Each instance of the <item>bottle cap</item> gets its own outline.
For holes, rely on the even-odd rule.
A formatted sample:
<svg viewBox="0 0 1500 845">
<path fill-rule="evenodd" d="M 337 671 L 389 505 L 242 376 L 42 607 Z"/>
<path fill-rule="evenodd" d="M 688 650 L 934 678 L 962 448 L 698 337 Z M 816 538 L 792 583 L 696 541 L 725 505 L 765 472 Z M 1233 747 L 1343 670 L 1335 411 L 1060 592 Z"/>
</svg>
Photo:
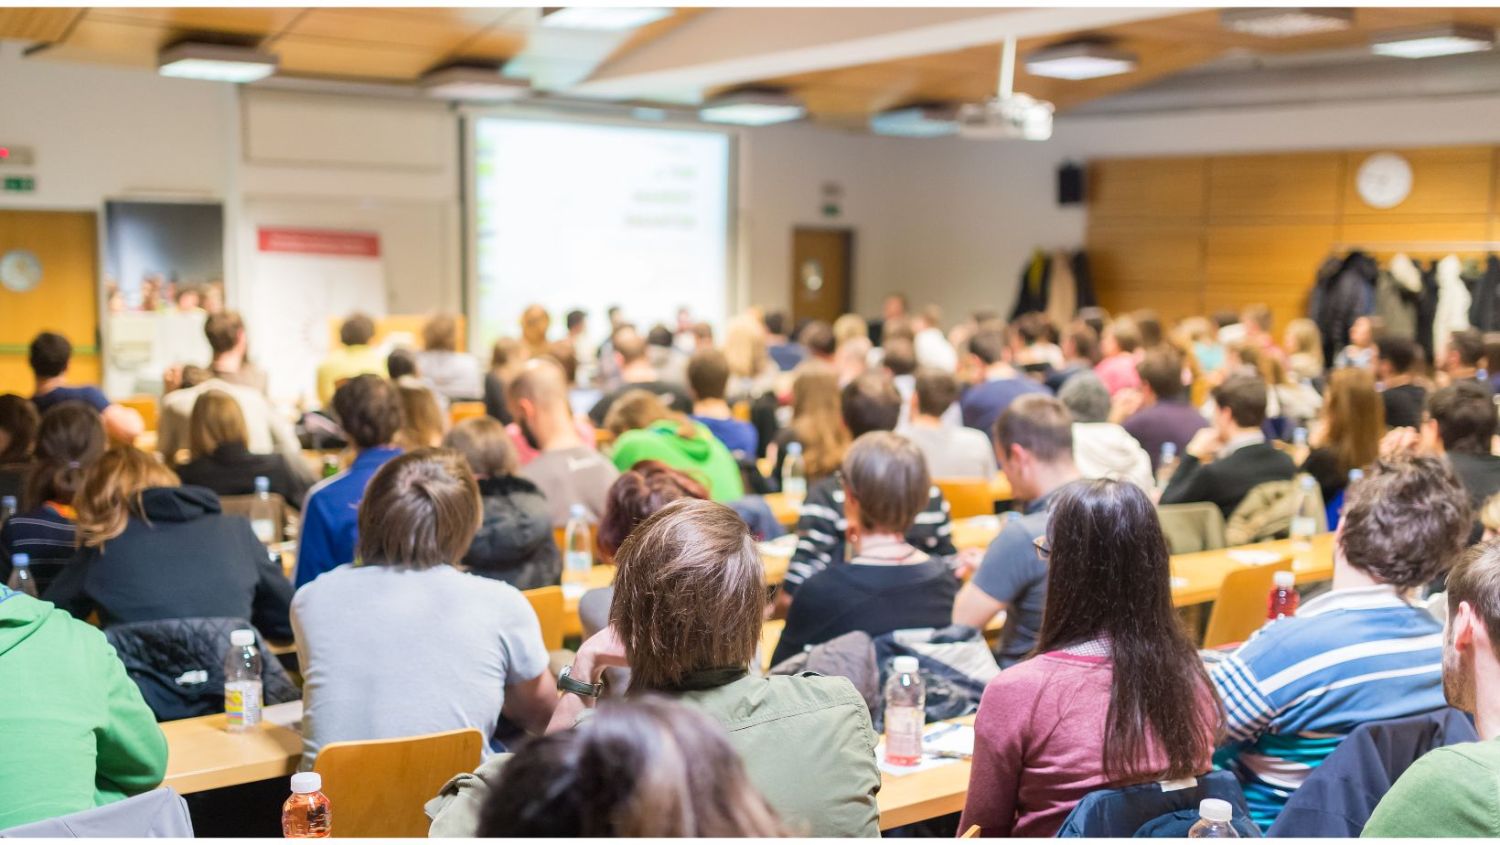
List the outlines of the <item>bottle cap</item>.
<svg viewBox="0 0 1500 845">
<path fill-rule="evenodd" d="M 9 495 L 0 497 L 0 507 L 4 507 L 13 510 L 17 508 L 17 497 Z"/>
<path fill-rule="evenodd" d="M 919 664 L 918 659 L 914 656 L 898 656 L 893 659 L 892 665 L 893 671 L 899 674 L 916 674 L 919 669 Z"/>
<path fill-rule="evenodd" d="M 24 567 L 29 566 L 29 554 L 25 553 L 15 553 L 12 557 L 12 564 L 16 567 Z"/>
<path fill-rule="evenodd" d="M 1232 820 L 1233 809 L 1231 804 L 1223 799 L 1203 799 L 1200 804 L 1200 817 L 1211 821 L 1227 823 Z"/>
<path fill-rule="evenodd" d="M 803 445 L 799 442 L 794 441 L 787 444 L 786 450 L 788 455 L 801 455 L 803 452 Z"/>
<path fill-rule="evenodd" d="M 255 644 L 255 632 L 250 629 L 239 629 L 231 632 L 230 639 L 232 645 L 237 647 L 252 646 Z"/>
<path fill-rule="evenodd" d="M 1316 484 L 1316 480 L 1311 475 L 1303 474 L 1298 477 L 1299 486 L 1304 490 L 1312 489 Z"/>
<path fill-rule="evenodd" d="M 291 791 L 300 794 L 306 794 L 321 791 L 321 775 L 316 772 L 298 772 L 291 777 Z"/>
<path fill-rule="evenodd" d="M 270 486 L 270 481 L 268 477 L 264 476 L 257 476 L 254 480 L 254 489 L 257 494 L 269 492 Z"/>
<path fill-rule="evenodd" d="M 1348 475 L 1348 481 L 1350 484 L 1362 480 L 1364 477 L 1364 470 L 1361 468 L 1350 468 Z"/>
<path fill-rule="evenodd" d="M 581 503 L 573 503 L 570 508 L 570 516 L 573 518 L 587 518 L 587 509 L 585 505 Z"/>
<path fill-rule="evenodd" d="M 1295 573 L 1288 571 L 1278 571 L 1273 574 L 1273 582 L 1277 588 L 1289 589 L 1295 586 Z"/>
<path fill-rule="evenodd" d="M 1308 439 L 1308 429 L 1300 427 L 1295 429 L 1293 435 L 1294 443 L 1298 445 L 1303 445 L 1307 443 Z"/>
<path fill-rule="evenodd" d="M 1175 457 L 1177 450 L 1177 445 L 1173 442 L 1165 442 L 1161 448 L 1161 455 L 1165 458 Z"/>
</svg>

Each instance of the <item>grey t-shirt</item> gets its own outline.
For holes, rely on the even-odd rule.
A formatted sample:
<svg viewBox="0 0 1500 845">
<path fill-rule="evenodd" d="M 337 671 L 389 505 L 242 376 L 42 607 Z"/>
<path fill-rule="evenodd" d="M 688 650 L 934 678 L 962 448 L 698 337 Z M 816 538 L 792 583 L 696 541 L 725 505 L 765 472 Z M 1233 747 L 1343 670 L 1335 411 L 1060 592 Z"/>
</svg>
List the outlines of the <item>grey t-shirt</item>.
<svg viewBox="0 0 1500 845">
<path fill-rule="evenodd" d="M 327 743 L 400 737 L 475 727 L 489 740 L 501 714 L 507 686 L 532 680 L 548 669 L 549 660 L 535 612 L 520 592 L 503 582 L 461 572 L 445 565 L 423 570 L 347 564 L 328 572 L 298 591 L 292 603 L 291 616 L 304 680 L 303 769 L 311 769 L 316 752 Z"/>
<path fill-rule="evenodd" d="M 1034 501 L 1023 514 L 1012 516 L 988 548 L 971 582 L 990 597 L 1007 605 L 1007 615 L 997 651 L 998 663 L 1004 668 L 1023 660 L 1036 645 L 1046 600 L 1047 566 L 1038 556 L 1034 543 L 1036 538 L 1045 534 L 1050 516 L 1048 509 L 1050 496 Z"/>
<path fill-rule="evenodd" d="M 520 470 L 519 474 L 537 485 L 547 499 L 554 526 L 566 526 L 572 504 L 583 504 L 589 512 L 589 518 L 597 524 L 604 514 L 608 489 L 619 476 L 619 470 L 598 452 L 583 446 L 543 452 Z"/>
<path fill-rule="evenodd" d="M 929 474 L 933 479 L 966 478 L 992 479 L 998 471 L 994 449 L 988 437 L 976 430 L 960 426 L 948 427 L 912 426 L 902 433 L 916 445 L 926 458 Z"/>
</svg>

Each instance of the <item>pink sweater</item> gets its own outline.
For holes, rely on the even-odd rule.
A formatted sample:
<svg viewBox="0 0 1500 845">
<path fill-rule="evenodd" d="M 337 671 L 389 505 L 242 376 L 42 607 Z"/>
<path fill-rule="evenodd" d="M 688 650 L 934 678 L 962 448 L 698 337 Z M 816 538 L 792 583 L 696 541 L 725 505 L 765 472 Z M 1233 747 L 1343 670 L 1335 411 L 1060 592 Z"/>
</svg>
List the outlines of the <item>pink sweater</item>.
<svg viewBox="0 0 1500 845">
<path fill-rule="evenodd" d="M 1121 353 L 1102 359 L 1094 368 L 1094 372 L 1112 396 L 1123 389 L 1140 387 L 1140 378 L 1136 368 L 1137 358 L 1133 353 Z"/>
<path fill-rule="evenodd" d="M 978 824 L 984 836 L 1054 837 L 1072 808 L 1086 793 L 1111 786 L 1103 775 L 1103 742 L 1112 678 L 1112 664 L 1108 659 L 1050 652 L 1008 668 L 987 685 L 976 719 L 976 741 L 968 795 L 959 830 Z M 1204 748 L 1200 771 L 1209 771 L 1212 748 Z M 1160 752 L 1153 752 L 1150 768 L 1166 768 Z"/>
</svg>

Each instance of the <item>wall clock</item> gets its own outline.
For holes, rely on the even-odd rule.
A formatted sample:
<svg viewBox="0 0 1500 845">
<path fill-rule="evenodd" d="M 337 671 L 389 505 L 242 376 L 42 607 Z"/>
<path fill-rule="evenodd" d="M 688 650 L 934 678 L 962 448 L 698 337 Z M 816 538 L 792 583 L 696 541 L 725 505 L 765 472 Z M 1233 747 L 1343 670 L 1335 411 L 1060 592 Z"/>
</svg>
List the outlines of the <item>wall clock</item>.
<svg viewBox="0 0 1500 845">
<path fill-rule="evenodd" d="M 1411 191 L 1413 179 L 1411 167 L 1405 158 L 1395 153 L 1383 152 L 1368 157 L 1360 166 L 1356 175 L 1358 193 L 1363 201 L 1369 206 L 1380 209 L 1392 208 L 1404 201 Z"/>
<path fill-rule="evenodd" d="M 33 289 L 40 283 L 42 276 L 42 266 L 35 253 L 24 249 L 12 249 L 0 256 L 0 285 L 14 292 L 24 293 Z"/>
</svg>

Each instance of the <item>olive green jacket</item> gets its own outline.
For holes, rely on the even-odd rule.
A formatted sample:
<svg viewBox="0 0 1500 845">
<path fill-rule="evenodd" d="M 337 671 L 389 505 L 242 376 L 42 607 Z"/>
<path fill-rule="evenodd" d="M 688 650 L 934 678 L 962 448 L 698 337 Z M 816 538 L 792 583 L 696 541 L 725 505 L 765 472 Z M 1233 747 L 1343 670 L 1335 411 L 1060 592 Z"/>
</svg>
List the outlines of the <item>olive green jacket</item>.
<svg viewBox="0 0 1500 845">
<path fill-rule="evenodd" d="M 881 782 L 875 754 L 877 740 L 865 702 L 848 679 L 814 675 L 755 677 L 733 669 L 726 677 L 738 677 L 720 685 L 672 693 L 674 698 L 702 709 L 725 726 L 731 743 L 740 754 L 748 775 L 794 835 L 829 837 L 879 836 L 879 814 L 876 797 Z M 474 837 L 489 791 L 498 784 L 502 767 L 510 755 L 497 755 L 475 772 L 454 777 L 425 808 L 432 821 L 430 837 Z M 710 673 L 704 673 L 703 683 L 719 680 Z"/>
</svg>

